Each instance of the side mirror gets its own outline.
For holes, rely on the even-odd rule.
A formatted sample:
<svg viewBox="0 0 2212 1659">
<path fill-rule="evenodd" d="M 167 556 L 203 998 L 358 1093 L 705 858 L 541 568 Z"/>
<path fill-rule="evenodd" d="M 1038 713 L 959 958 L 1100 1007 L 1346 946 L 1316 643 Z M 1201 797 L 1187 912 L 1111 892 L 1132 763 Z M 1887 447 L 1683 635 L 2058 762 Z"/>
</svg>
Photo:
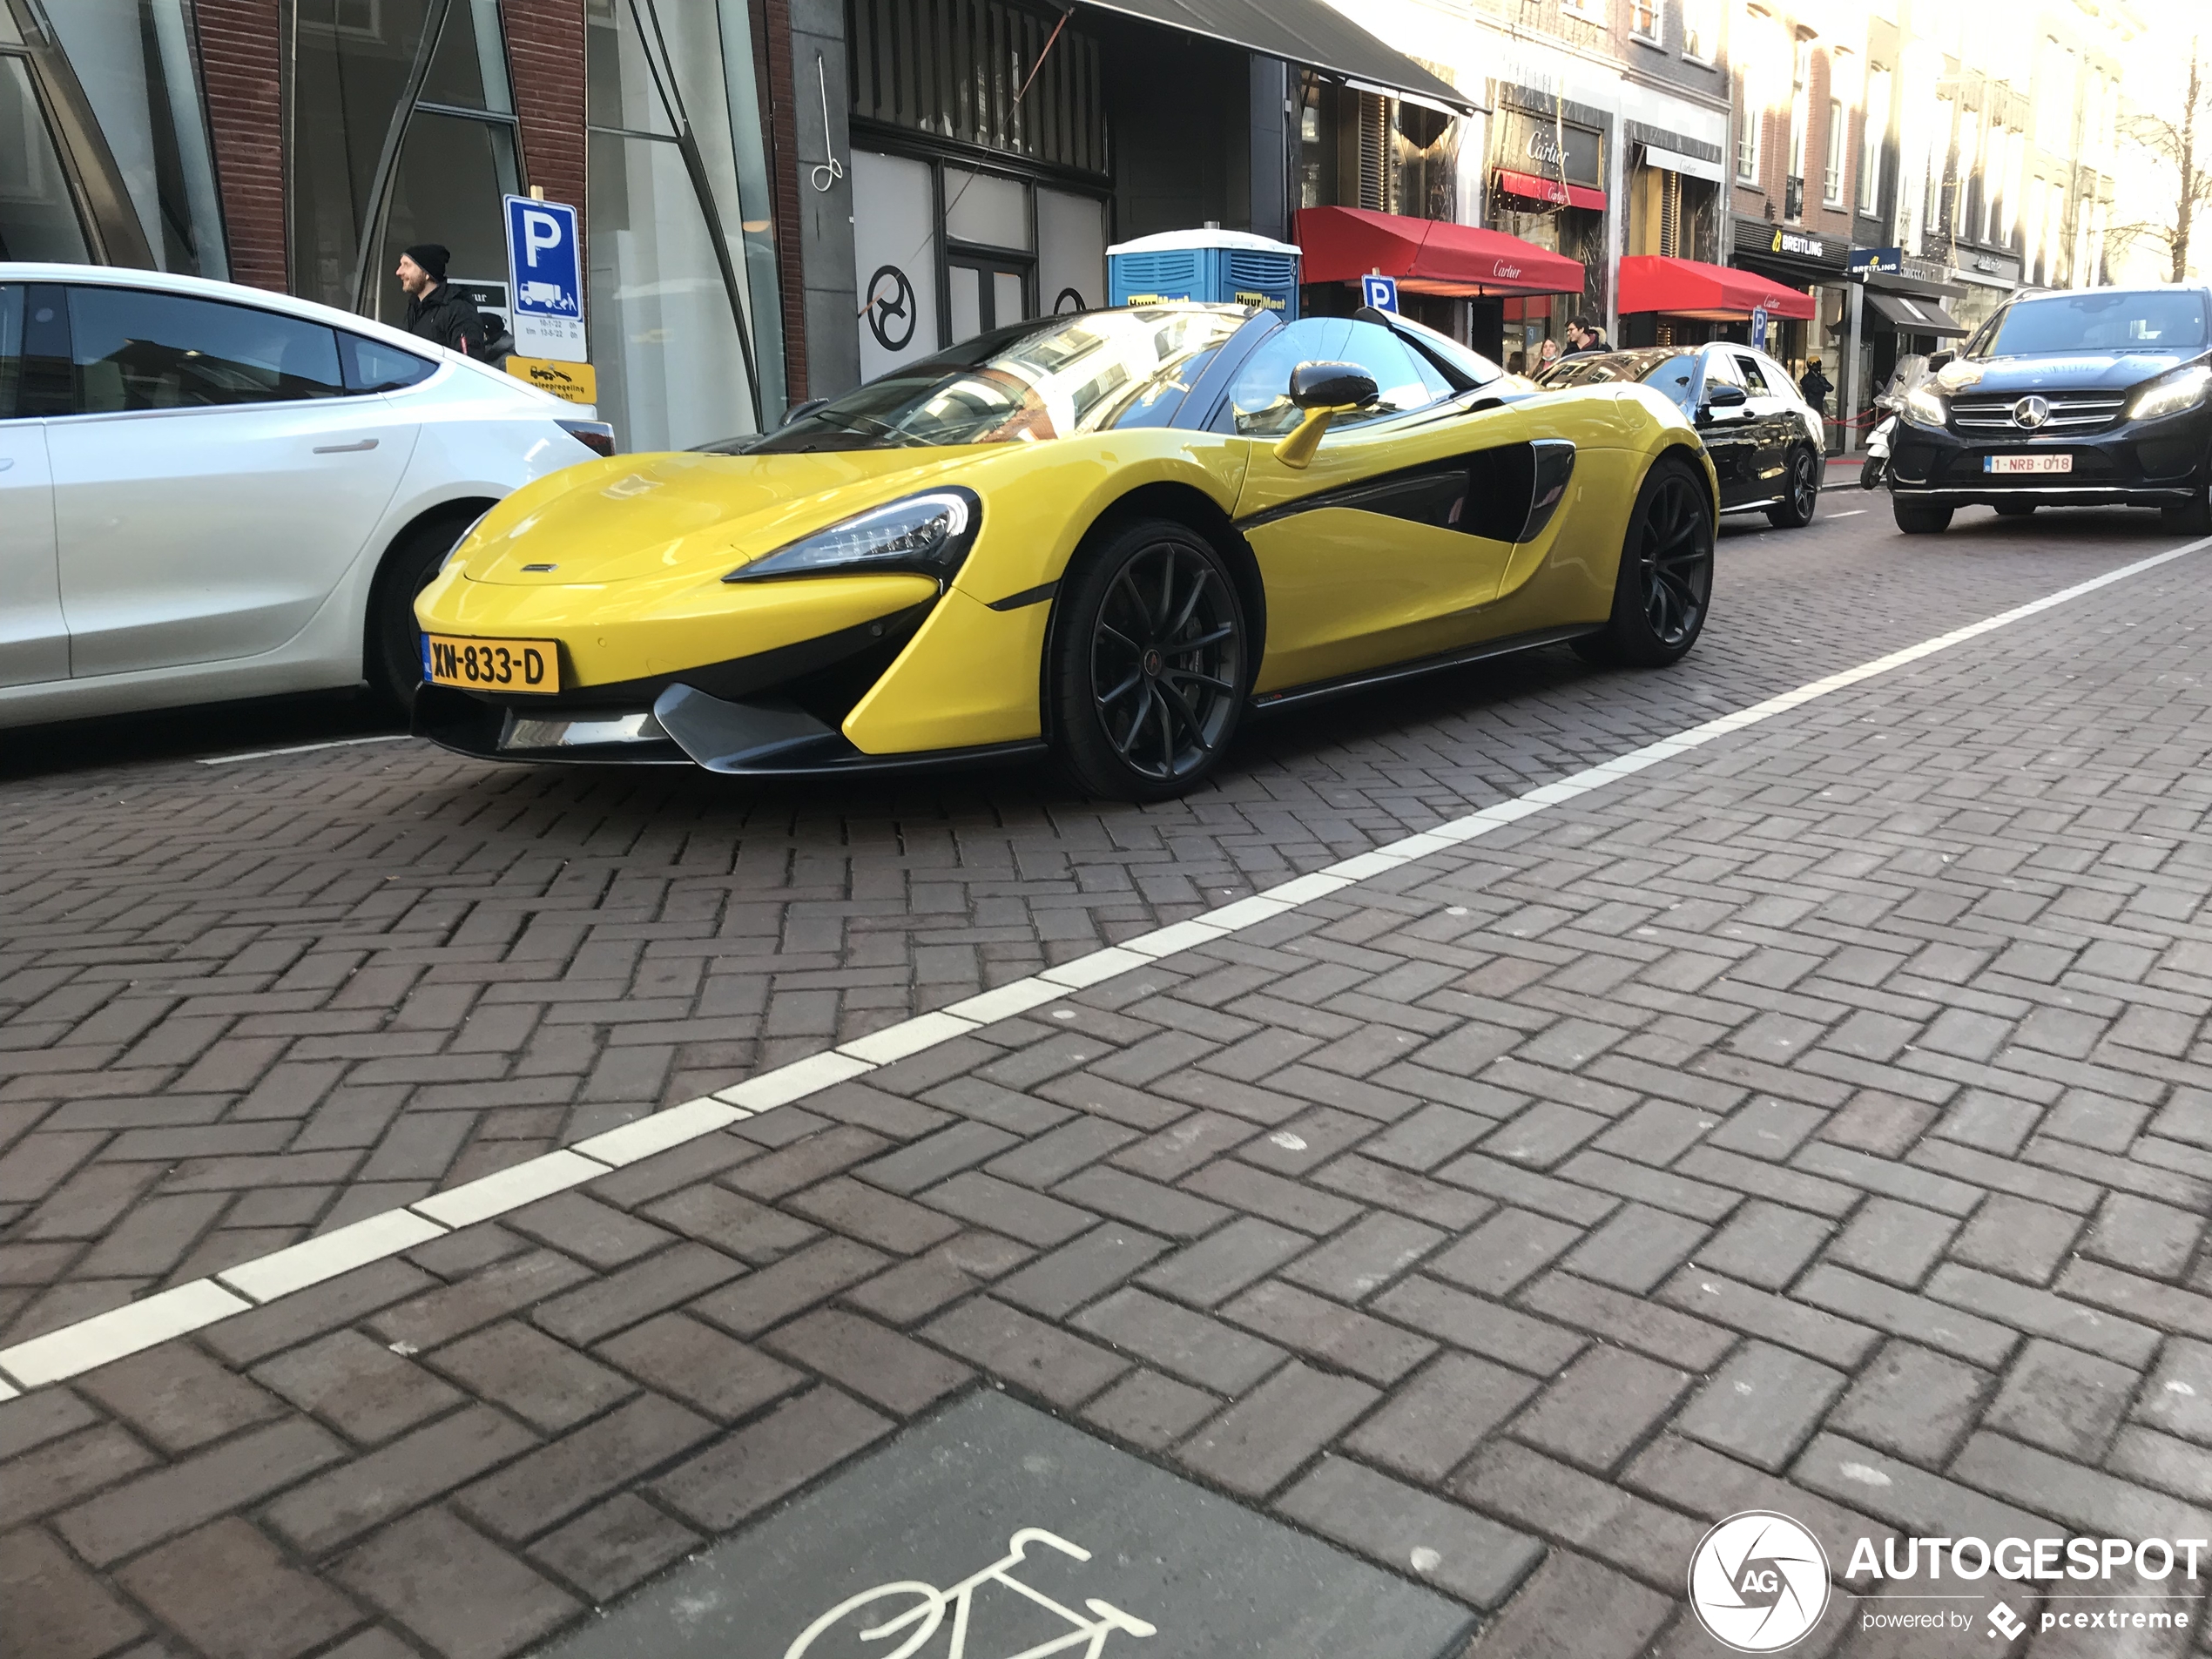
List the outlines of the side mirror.
<svg viewBox="0 0 2212 1659">
<path fill-rule="evenodd" d="M 1713 408 L 1740 406 L 1748 402 L 1748 394 L 1745 388 L 1737 385 L 1723 383 L 1708 385 L 1704 392 L 1704 403 L 1707 408 Z"/>
<path fill-rule="evenodd" d="M 1293 406 L 1307 411 L 1369 407 L 1379 400 L 1379 388 L 1372 375 L 1359 365 L 1343 362 L 1308 362 L 1298 365 L 1291 373 L 1287 396 Z"/>
<path fill-rule="evenodd" d="M 787 427 L 826 405 L 830 400 L 825 398 L 812 398 L 789 407 L 779 424 L 779 428 Z"/>
<path fill-rule="evenodd" d="M 1291 374 L 1287 396 L 1293 406 L 1305 412 L 1302 422 L 1276 445 L 1273 453 L 1285 466 L 1302 470 L 1311 462 L 1335 415 L 1346 409 L 1369 408 L 1379 400 L 1379 388 L 1372 374 L 1359 365 L 1342 362 L 1310 362 L 1298 365 Z"/>
<path fill-rule="evenodd" d="M 1926 369 L 1931 374 L 1936 373 L 1954 361 L 1957 353 L 1951 350 L 1943 350 L 1930 354 L 1926 360 Z"/>
</svg>

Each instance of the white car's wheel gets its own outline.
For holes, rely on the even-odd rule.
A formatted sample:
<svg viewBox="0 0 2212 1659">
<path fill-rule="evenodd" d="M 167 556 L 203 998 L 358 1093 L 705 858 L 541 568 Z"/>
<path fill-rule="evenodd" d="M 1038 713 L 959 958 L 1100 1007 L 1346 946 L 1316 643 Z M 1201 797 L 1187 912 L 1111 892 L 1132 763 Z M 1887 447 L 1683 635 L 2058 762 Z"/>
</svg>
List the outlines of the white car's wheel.
<svg viewBox="0 0 2212 1659">
<path fill-rule="evenodd" d="M 409 711 L 421 680 L 421 643 L 414 610 L 415 598 L 435 579 L 444 560 L 482 509 L 481 504 L 428 519 L 408 530 L 388 554 L 372 589 L 368 622 L 365 674 L 376 695 L 403 714 Z"/>
</svg>

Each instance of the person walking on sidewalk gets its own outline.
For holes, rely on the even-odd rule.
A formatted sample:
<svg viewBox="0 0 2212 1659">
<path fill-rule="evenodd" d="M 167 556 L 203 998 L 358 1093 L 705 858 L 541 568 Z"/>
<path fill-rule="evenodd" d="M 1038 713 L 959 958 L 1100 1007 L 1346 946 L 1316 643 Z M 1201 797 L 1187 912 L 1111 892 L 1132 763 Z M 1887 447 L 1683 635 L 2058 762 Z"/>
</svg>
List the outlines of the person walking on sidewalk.
<svg viewBox="0 0 2212 1659">
<path fill-rule="evenodd" d="M 484 359 L 488 340 L 488 326 L 470 297 L 445 280 L 450 251 L 442 244 L 424 244 L 408 247 L 401 255 L 395 273 L 409 298 L 405 326 L 409 333 L 471 357 Z"/>
</svg>

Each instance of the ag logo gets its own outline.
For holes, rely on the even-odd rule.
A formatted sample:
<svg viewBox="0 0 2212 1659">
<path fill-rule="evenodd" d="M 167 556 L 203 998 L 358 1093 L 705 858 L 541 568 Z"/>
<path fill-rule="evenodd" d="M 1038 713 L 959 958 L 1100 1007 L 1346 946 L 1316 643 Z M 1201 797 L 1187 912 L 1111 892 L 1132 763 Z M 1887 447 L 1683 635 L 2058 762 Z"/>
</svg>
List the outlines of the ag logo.
<svg viewBox="0 0 2212 1659">
<path fill-rule="evenodd" d="M 1798 1642 L 1815 1626 L 1826 1605 L 1830 1590 L 1829 1566 L 1819 1541 L 1800 1523 L 1774 1512 L 1746 1511 L 1723 1520 L 1707 1533 L 1692 1555 L 1688 1588 L 1692 1608 L 1708 1633 L 1727 1647 L 1743 1653 L 1777 1652 Z"/>
<path fill-rule="evenodd" d="M 918 320 L 914 290 L 907 275 L 894 265 L 886 265 L 879 268 L 869 282 L 865 314 L 869 328 L 883 349 L 894 353 L 903 350 L 914 339 Z"/>
</svg>

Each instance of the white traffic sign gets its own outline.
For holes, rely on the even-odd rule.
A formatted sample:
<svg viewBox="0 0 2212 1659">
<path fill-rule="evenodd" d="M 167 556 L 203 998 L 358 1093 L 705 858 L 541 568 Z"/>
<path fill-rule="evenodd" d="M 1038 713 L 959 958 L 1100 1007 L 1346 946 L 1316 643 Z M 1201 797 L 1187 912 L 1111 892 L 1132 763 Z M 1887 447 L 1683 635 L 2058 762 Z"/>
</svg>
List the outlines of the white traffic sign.
<svg viewBox="0 0 2212 1659">
<path fill-rule="evenodd" d="M 511 327 L 518 355 L 556 361 L 581 362 L 589 360 L 577 209 L 570 206 L 510 195 L 504 197 L 511 302 Z"/>
<path fill-rule="evenodd" d="M 1363 305 L 1382 311 L 1395 313 L 1399 309 L 1398 284 L 1394 278 L 1376 274 L 1368 274 L 1361 278 Z"/>
</svg>

